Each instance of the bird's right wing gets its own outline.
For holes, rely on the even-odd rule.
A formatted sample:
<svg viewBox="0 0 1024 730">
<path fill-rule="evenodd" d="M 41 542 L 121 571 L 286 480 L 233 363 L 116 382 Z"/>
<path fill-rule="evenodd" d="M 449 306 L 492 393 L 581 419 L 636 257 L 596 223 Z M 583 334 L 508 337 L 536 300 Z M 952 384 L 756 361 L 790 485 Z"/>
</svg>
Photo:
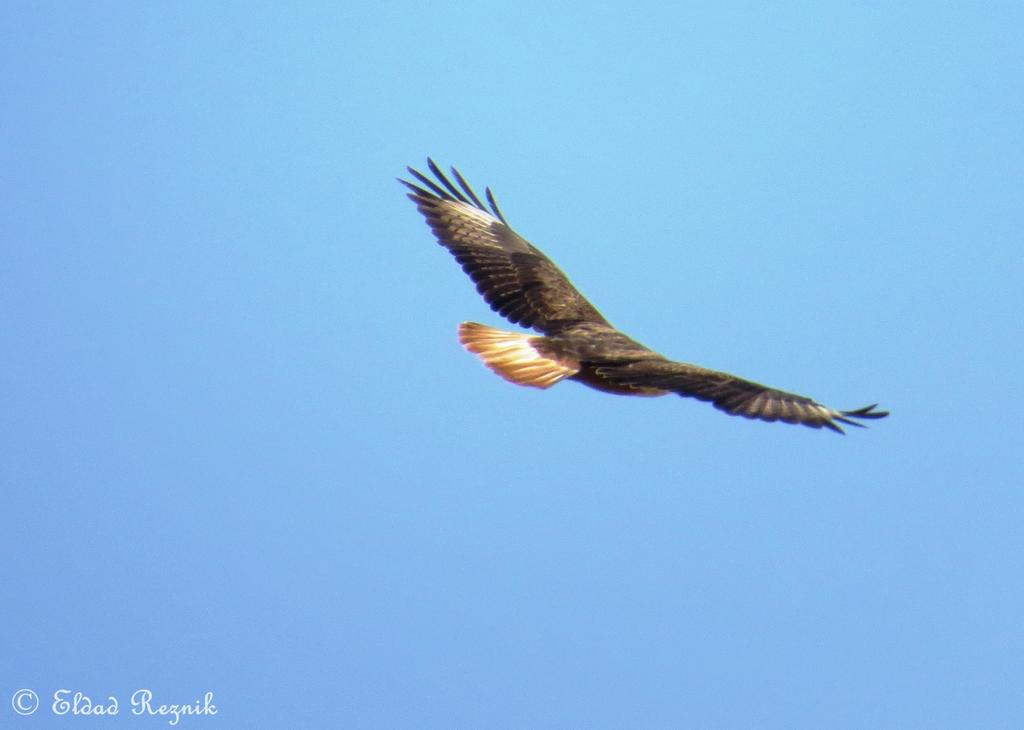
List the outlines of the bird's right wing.
<svg viewBox="0 0 1024 730">
<path fill-rule="evenodd" d="M 844 433 L 839 423 L 863 427 L 856 419 L 876 419 L 888 416 L 888 411 L 875 411 L 876 405 L 849 411 L 839 411 L 820 404 L 810 398 L 772 388 L 725 373 L 707 369 L 694 365 L 661 359 L 640 361 L 629 364 L 598 367 L 595 373 L 609 382 L 621 386 L 658 389 L 712 403 L 714 407 L 728 414 L 771 422 L 780 421 L 817 428 L 825 427 L 837 432 Z"/>
<path fill-rule="evenodd" d="M 476 284 L 479 292 L 493 309 L 511 322 L 549 334 L 568 324 L 582 322 L 607 323 L 598 310 L 586 300 L 557 266 L 539 250 L 512 230 L 501 213 L 491 192 L 486 189 L 489 211 L 454 167 L 452 172 L 459 186 L 455 186 L 431 159 L 427 164 L 434 179 L 412 168 L 407 168 L 418 183 L 398 180 L 412 191 L 407 195 L 417 206 L 440 243 L 449 250 Z"/>
</svg>

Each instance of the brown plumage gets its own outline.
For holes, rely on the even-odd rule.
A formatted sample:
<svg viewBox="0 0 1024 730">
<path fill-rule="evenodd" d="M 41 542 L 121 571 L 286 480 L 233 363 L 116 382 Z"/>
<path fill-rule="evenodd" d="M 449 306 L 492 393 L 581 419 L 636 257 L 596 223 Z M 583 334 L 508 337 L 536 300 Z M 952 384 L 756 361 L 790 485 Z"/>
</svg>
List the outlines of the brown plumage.
<svg viewBox="0 0 1024 730">
<path fill-rule="evenodd" d="M 840 423 L 863 427 L 856 419 L 879 419 L 889 414 L 873 405 L 851 411 L 836 411 L 807 398 L 690 364 L 669 360 L 619 332 L 579 293 L 566 276 L 549 258 L 510 228 L 488 187 L 486 207 L 455 168 L 451 168 L 457 186 L 428 158 L 432 178 L 412 168 L 407 169 L 417 182 L 398 180 L 412 191 L 407 195 L 415 203 L 439 241 L 456 258 L 491 308 L 513 323 L 537 330 L 541 336 L 505 331 L 470 322 L 459 325 L 459 341 L 501 377 L 519 385 L 547 388 L 568 377 L 603 392 L 652 397 L 672 393 L 709 402 L 728 414 L 769 421 L 796 423 L 843 433 Z"/>
</svg>

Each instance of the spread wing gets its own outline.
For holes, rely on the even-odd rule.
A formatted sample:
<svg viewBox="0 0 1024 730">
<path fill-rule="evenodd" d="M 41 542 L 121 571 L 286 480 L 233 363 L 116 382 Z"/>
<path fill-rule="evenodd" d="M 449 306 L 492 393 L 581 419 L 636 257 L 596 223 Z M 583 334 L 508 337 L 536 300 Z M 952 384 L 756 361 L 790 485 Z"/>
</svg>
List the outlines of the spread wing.
<svg viewBox="0 0 1024 730">
<path fill-rule="evenodd" d="M 412 191 L 407 196 L 414 201 L 440 243 L 452 253 L 492 309 L 510 321 L 549 334 L 574 323 L 584 322 L 607 323 L 600 313 L 580 294 L 561 270 L 539 250 L 513 231 L 500 211 L 489 187 L 486 191 L 488 210 L 456 169 L 452 169 L 458 188 L 451 182 L 431 159 L 427 164 L 435 180 L 412 168 L 407 169 L 419 184 L 398 180 Z"/>
<path fill-rule="evenodd" d="M 810 398 L 775 389 L 725 373 L 667 360 L 644 360 L 626 365 L 606 366 L 596 368 L 596 375 L 616 385 L 637 388 L 653 388 L 708 402 L 728 414 L 771 422 L 780 421 L 817 428 L 825 427 L 843 434 L 840 423 L 863 427 L 856 419 L 876 419 L 886 417 L 888 412 L 875 410 L 876 404 L 849 411 L 839 411 L 820 404 Z"/>
</svg>

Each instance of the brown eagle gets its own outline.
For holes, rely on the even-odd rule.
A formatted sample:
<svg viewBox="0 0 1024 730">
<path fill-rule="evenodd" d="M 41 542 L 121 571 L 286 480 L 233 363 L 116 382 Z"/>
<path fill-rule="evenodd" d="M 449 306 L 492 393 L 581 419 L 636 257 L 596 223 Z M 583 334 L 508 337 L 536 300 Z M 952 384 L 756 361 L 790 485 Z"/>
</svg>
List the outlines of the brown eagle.
<svg viewBox="0 0 1024 730">
<path fill-rule="evenodd" d="M 457 188 L 432 160 L 426 161 L 434 179 L 412 168 L 406 168 L 419 184 L 399 179 L 412 192 L 407 195 L 417 206 L 440 243 L 452 253 L 492 309 L 513 323 L 537 330 L 541 336 L 505 331 L 469 321 L 459 325 L 459 342 L 498 375 L 515 384 L 546 389 L 567 378 L 608 393 L 641 396 L 658 396 L 672 393 L 708 402 L 728 414 L 771 422 L 780 421 L 844 433 L 839 423 L 863 427 L 856 419 L 879 419 L 889 414 L 873 405 L 850 411 L 837 411 L 807 398 L 695 365 L 672 361 L 636 342 L 611 325 L 545 254 L 511 230 L 490 189 L 486 188 L 486 207 L 455 167 L 451 168 Z"/>
</svg>

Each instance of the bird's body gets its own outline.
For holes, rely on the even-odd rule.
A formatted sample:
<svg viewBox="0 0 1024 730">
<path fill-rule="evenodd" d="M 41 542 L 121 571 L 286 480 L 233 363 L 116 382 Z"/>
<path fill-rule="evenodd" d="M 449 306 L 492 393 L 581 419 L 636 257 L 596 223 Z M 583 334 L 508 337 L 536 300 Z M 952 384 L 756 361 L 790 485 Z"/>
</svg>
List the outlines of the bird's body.
<svg viewBox="0 0 1024 730">
<path fill-rule="evenodd" d="M 567 378 L 604 392 L 623 395 L 656 396 L 672 393 L 709 402 L 726 413 L 768 421 L 782 421 L 842 432 L 839 423 L 861 426 L 855 419 L 875 419 L 889 415 L 870 406 L 852 411 L 836 411 L 806 397 L 770 388 L 732 375 L 668 359 L 637 342 L 612 326 L 547 256 L 512 230 L 487 189 L 488 210 L 455 168 L 451 169 L 458 187 L 429 159 L 428 166 L 435 179 L 409 168 L 419 184 L 401 180 L 441 244 L 452 253 L 492 309 L 513 323 L 537 330 L 541 335 L 503 331 L 476 323 L 463 323 L 459 328 L 459 341 L 498 375 L 518 385 L 547 388 Z"/>
</svg>

